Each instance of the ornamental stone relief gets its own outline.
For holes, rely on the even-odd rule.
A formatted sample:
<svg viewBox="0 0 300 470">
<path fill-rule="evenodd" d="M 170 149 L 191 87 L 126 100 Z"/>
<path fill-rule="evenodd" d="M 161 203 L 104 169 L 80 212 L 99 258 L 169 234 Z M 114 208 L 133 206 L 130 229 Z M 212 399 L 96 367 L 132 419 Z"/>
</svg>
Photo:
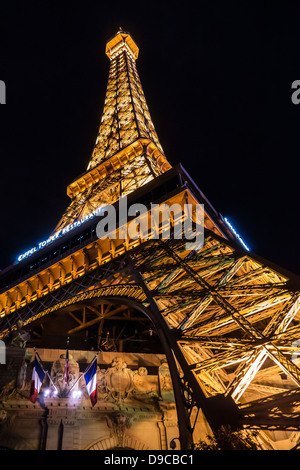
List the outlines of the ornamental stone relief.
<svg viewBox="0 0 300 470">
<path fill-rule="evenodd" d="M 124 445 L 124 440 L 126 429 L 127 429 L 131 426 L 131 422 L 129 418 L 125 416 L 122 412 L 118 411 L 106 416 L 107 425 L 108 427 L 111 431 L 112 435 L 114 435 L 116 440 L 116 447 L 123 447 Z"/>
<path fill-rule="evenodd" d="M 79 377 L 79 366 L 78 362 L 74 360 L 71 354 L 69 356 L 69 377 L 68 386 L 65 382 L 64 378 L 66 355 L 62 354 L 59 359 L 53 362 L 51 370 L 51 377 L 60 397 L 66 397 L 68 393 L 73 386 L 75 382 Z"/>
<path fill-rule="evenodd" d="M 133 370 L 129 367 L 120 354 L 112 359 L 110 367 L 104 369 L 103 366 L 98 365 L 97 370 L 97 384 L 98 402 L 109 402 L 115 404 L 119 404 L 124 401 L 128 402 L 137 401 L 158 406 L 158 402 L 164 407 L 174 402 L 173 392 L 169 369 L 167 363 L 163 362 L 158 368 L 156 374 L 149 374 L 146 366 L 141 366 Z M 45 377 L 38 400 L 41 404 L 45 403 L 43 395 L 46 389 L 54 388 L 53 383 L 57 390 L 56 395 L 52 395 L 54 405 L 59 399 L 70 397 L 69 391 L 81 391 L 81 397 L 77 403 L 79 404 L 81 399 L 89 401 L 89 397 L 86 388 L 83 372 L 80 372 L 79 362 L 76 361 L 70 353 L 69 358 L 69 383 L 67 386 L 64 379 L 65 363 L 65 354 L 61 354 L 59 358 L 52 363 L 50 375 L 53 384 L 50 383 L 47 377 Z M 15 380 L 9 381 L 2 389 L 0 393 L 0 400 L 2 403 L 8 400 L 22 400 L 29 399 L 32 370 L 32 363 L 27 365 L 27 361 L 23 361 Z"/>
<path fill-rule="evenodd" d="M 157 376 L 148 376 L 148 370 L 144 367 L 139 367 L 139 369 L 134 371 L 129 368 L 124 360 L 120 357 L 115 357 L 112 362 L 111 367 L 105 370 L 101 369 L 98 370 L 97 378 L 98 392 L 101 400 L 119 402 L 126 399 L 137 400 L 147 402 L 159 401 L 159 394 Z"/>
</svg>

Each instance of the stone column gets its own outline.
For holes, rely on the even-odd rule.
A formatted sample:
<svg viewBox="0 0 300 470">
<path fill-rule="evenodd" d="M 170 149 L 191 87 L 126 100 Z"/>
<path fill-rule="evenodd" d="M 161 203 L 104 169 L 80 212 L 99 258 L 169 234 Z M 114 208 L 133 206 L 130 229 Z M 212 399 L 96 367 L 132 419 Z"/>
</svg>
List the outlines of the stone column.
<svg viewBox="0 0 300 470">
<path fill-rule="evenodd" d="M 58 450 L 59 444 L 59 433 L 60 419 L 48 419 L 47 422 L 47 433 L 46 446 L 46 450 Z"/>
</svg>

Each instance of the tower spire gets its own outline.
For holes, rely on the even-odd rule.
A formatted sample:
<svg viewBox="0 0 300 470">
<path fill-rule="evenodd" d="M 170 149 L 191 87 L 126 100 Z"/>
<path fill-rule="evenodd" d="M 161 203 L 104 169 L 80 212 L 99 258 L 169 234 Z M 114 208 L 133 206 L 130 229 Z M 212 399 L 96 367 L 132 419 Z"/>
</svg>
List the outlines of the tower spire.
<svg viewBox="0 0 300 470">
<path fill-rule="evenodd" d="M 171 168 L 165 157 L 152 121 L 136 67 L 139 49 L 129 33 L 125 32 L 121 29 L 107 42 L 105 51 L 110 60 L 110 67 L 103 111 L 100 126 L 93 151 L 86 172 L 68 186 L 67 193 L 72 200 L 56 228 L 55 233 L 76 221 L 90 214 L 102 205 L 112 204 L 117 201 L 120 196 L 128 194 L 165 171 Z"/>
<path fill-rule="evenodd" d="M 159 151 L 164 153 L 158 139 L 147 105 L 137 70 L 135 61 L 138 57 L 139 51 L 138 47 L 129 34 L 120 29 L 114 37 L 107 42 L 106 47 L 106 54 L 109 58 L 111 62 L 102 118 L 93 154 L 88 166 L 88 169 L 93 167 L 139 138 L 145 138 L 151 140 L 156 146 Z"/>
</svg>

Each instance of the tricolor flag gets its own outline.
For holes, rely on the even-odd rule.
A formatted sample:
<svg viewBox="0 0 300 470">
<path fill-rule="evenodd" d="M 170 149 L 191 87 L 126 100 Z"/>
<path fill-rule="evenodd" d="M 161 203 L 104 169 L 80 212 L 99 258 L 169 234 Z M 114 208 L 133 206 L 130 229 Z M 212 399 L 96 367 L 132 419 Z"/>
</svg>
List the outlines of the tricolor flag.
<svg viewBox="0 0 300 470">
<path fill-rule="evenodd" d="M 67 348 L 66 357 L 65 366 L 64 379 L 66 384 L 68 385 L 69 381 L 69 351 Z"/>
<path fill-rule="evenodd" d="M 31 385 L 30 394 L 30 401 L 34 404 L 36 400 L 39 392 L 40 391 L 43 380 L 46 373 L 39 362 L 37 356 L 35 356 L 34 365 L 33 369 Z"/>
<path fill-rule="evenodd" d="M 97 358 L 95 358 L 93 362 L 84 375 L 85 375 L 86 387 L 93 407 L 97 402 Z"/>
</svg>

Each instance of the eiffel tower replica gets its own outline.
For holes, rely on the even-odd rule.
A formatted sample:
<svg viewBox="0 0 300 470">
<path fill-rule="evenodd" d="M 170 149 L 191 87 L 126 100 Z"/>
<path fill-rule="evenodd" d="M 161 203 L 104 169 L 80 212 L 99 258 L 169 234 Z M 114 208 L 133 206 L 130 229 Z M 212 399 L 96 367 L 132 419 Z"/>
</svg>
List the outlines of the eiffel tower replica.
<svg viewBox="0 0 300 470">
<path fill-rule="evenodd" d="M 300 355 L 299 351 L 300 317 L 300 282 L 298 277 L 248 251 L 235 232 L 215 209 L 181 165 L 172 167 L 165 156 L 150 116 L 136 67 L 139 49 L 129 34 L 121 30 L 105 45 L 110 67 L 104 106 L 98 136 L 86 171 L 68 186 L 67 193 L 71 201 L 50 238 L 19 257 L 18 262 L 2 271 L 0 279 L 0 338 L 6 344 L 7 352 L 36 347 L 39 351 L 65 349 L 67 338 L 71 348 L 92 351 L 133 352 L 161 354 L 166 356 L 176 406 L 178 434 L 172 439 L 183 449 L 193 449 L 196 430 L 205 425 L 205 432 L 217 436 L 221 428 L 244 434 L 255 431 L 256 442 L 264 449 L 297 448 L 300 444 Z M 116 227 L 115 238 L 98 238 L 99 208 L 111 205 L 120 211 L 120 200 L 126 196 L 130 205 L 141 203 L 150 209 L 151 203 L 204 205 L 204 243 L 196 249 L 188 251 L 185 237 L 175 237 L 172 231 L 168 239 L 152 237 L 149 231 L 138 238 L 120 237 L 120 227 Z M 7 398 L 2 403 L 2 412 L 10 412 L 6 407 Z M 149 339 L 133 342 L 147 333 Z M 162 221 L 157 228 L 162 233 Z M 163 448 L 170 449 L 168 441 Z M 36 405 L 32 412 L 39 413 Z"/>
</svg>

